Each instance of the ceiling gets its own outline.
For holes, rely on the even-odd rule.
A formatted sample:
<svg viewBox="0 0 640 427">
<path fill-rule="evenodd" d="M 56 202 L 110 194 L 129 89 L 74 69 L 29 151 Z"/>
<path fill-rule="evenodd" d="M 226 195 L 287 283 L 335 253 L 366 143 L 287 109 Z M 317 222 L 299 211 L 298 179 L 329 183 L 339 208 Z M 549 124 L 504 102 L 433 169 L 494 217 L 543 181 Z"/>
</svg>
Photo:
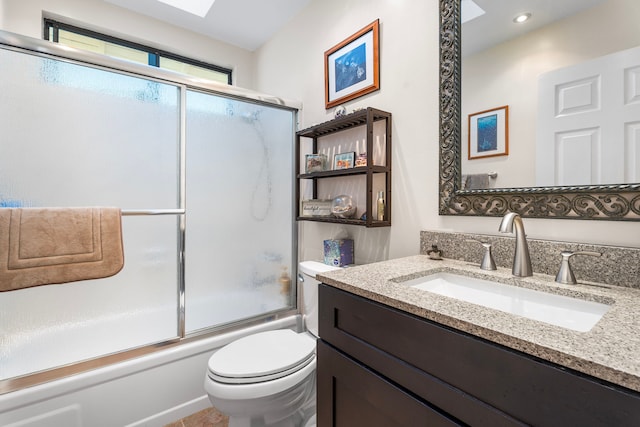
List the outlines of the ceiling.
<svg viewBox="0 0 640 427">
<path fill-rule="evenodd" d="M 107 2 L 133 11 L 204 35 L 250 51 L 257 49 L 269 39 L 282 27 L 306 6 L 312 0 L 216 0 L 207 14 L 204 18 L 191 14 L 156 0 L 103 0 Z"/>
<path fill-rule="evenodd" d="M 102 0 L 133 11 L 207 36 L 253 52 L 272 37 L 283 26 L 313 0 L 215 0 L 207 15 L 203 18 L 191 14 L 156 0 Z M 487 13 L 468 22 L 463 25 L 462 40 L 463 51 L 465 56 L 482 50 L 513 37 L 518 36 L 601 3 L 605 0 L 472 0 Z M 532 18 L 526 24 L 515 24 L 512 19 L 521 12 L 532 12 Z M 463 7 L 466 0 L 462 0 Z"/>
<path fill-rule="evenodd" d="M 554 21 L 567 17 L 594 6 L 607 0 L 476 0 L 472 0 L 486 12 L 484 15 L 464 23 L 462 29 L 462 49 L 464 56 L 480 51 L 514 37 L 519 36 L 549 24 Z M 530 20 L 522 24 L 513 23 L 513 17 L 524 12 L 529 12 L 533 15 Z M 463 0 L 463 9 L 464 3 L 468 0 Z"/>
</svg>

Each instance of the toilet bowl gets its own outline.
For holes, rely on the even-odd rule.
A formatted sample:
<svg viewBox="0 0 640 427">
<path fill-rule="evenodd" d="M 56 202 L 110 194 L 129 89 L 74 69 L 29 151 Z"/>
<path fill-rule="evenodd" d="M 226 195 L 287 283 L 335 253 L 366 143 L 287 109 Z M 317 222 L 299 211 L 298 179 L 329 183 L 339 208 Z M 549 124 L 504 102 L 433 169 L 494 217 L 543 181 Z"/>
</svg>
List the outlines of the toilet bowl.
<svg viewBox="0 0 640 427">
<path fill-rule="evenodd" d="M 335 270 L 340 268 L 313 261 L 303 261 L 298 265 L 301 276 L 305 331 L 297 333 L 289 329 L 266 331 L 243 337 L 221 348 L 209 358 L 205 387 L 212 405 L 229 417 L 229 427 L 261 426 L 294 427 L 315 427 L 316 379 L 315 375 L 316 361 L 315 353 L 318 323 L 317 295 L 319 282 L 314 279 L 317 273 Z"/>
</svg>

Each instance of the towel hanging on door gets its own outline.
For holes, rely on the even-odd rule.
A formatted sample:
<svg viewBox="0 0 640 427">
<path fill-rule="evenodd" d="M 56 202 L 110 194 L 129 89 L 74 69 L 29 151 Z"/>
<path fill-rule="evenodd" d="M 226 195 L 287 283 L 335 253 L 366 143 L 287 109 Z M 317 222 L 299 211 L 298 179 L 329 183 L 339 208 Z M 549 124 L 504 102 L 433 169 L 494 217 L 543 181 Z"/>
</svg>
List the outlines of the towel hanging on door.
<svg viewBox="0 0 640 427">
<path fill-rule="evenodd" d="M 102 278 L 115 275 L 123 268 L 124 260 L 120 209 L 109 207 L 84 207 L 80 208 L 0 208 L 0 291 L 7 291 L 48 284 L 57 284 L 76 281 Z"/>
</svg>

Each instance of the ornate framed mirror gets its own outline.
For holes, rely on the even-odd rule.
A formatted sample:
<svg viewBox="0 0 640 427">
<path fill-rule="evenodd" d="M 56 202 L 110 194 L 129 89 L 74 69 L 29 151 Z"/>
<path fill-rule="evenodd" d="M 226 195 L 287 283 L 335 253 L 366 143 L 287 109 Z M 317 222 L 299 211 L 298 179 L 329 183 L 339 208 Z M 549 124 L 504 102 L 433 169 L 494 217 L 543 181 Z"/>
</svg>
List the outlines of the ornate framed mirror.
<svg viewBox="0 0 640 427">
<path fill-rule="evenodd" d="M 631 183 L 598 185 L 556 185 L 469 189 L 462 186 L 462 167 L 464 146 L 462 132 L 463 121 L 462 106 L 462 43 L 461 0 L 440 0 L 440 87 L 439 204 L 439 215 L 500 216 L 511 210 L 524 217 L 640 221 L 640 182 Z"/>
</svg>

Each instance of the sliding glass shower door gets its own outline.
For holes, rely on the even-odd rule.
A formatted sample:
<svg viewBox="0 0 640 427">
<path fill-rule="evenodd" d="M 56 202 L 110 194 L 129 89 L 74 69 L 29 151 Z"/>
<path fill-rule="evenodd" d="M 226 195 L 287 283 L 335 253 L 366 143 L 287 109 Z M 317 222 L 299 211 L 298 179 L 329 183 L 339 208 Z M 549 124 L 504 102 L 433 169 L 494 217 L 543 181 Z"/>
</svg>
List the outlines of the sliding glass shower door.
<svg viewBox="0 0 640 427">
<path fill-rule="evenodd" d="M 97 66 L 46 55 L 0 45 L 0 208 L 31 207 L 117 206 L 122 209 L 125 269 L 111 278 L 36 287 L 0 293 L 0 381 L 160 343 L 179 340 L 192 332 L 213 331 L 226 325 L 295 307 L 295 299 L 279 280 L 283 273 L 289 277 L 294 259 L 294 224 L 292 202 L 294 110 L 211 92 L 153 69 L 143 76 L 138 66 L 135 74 Z"/>
<path fill-rule="evenodd" d="M 179 170 L 176 155 L 179 150 L 179 86 L 8 50 L 0 50 L 0 207 L 43 207 L 116 206 L 125 209 L 169 209 L 178 207 Z M 38 287 L 0 293 L 0 378 L 5 379 L 178 337 L 178 264 L 177 217 L 123 217 L 124 269 L 112 278 Z"/>
<path fill-rule="evenodd" d="M 190 333 L 210 326 L 229 323 L 292 306 L 293 302 L 290 287 L 283 288 L 282 279 L 290 277 L 293 251 L 293 201 L 292 180 L 294 116 L 292 112 L 196 91 L 187 91 L 187 150 L 186 154 L 187 194 L 185 269 L 186 287 L 186 332 Z"/>
</svg>

